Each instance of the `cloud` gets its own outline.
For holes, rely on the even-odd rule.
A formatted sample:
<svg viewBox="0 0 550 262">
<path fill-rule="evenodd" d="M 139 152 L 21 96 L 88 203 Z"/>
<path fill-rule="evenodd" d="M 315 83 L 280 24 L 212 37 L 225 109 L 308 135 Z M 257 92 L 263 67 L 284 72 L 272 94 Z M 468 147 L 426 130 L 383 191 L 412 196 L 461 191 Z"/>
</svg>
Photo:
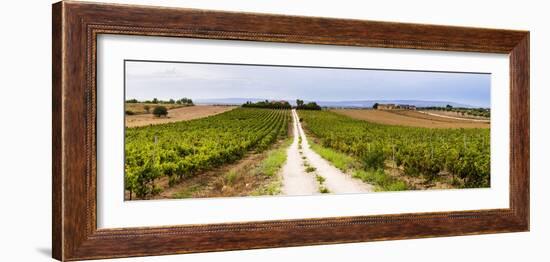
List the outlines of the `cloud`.
<svg viewBox="0 0 550 262">
<path fill-rule="evenodd" d="M 127 98 L 148 99 L 155 97 L 164 99 L 181 97 L 202 98 L 231 98 L 240 97 L 249 98 L 288 99 L 300 98 L 308 100 L 341 101 L 346 100 L 394 99 L 442 100 L 481 106 L 490 106 L 490 74 L 484 74 L 402 71 L 341 69 L 266 66 L 232 65 L 185 63 L 137 62 L 127 61 L 126 66 L 126 90 Z"/>
</svg>

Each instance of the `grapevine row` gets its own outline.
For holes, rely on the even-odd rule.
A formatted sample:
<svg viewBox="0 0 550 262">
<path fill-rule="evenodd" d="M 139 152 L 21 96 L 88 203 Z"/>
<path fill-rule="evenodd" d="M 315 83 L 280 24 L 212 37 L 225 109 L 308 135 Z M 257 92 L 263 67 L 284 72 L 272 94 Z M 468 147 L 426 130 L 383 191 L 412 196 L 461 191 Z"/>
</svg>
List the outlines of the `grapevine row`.
<svg viewBox="0 0 550 262">
<path fill-rule="evenodd" d="M 318 139 L 322 145 L 356 157 L 361 160 L 367 168 L 379 169 L 384 168 L 387 161 L 391 161 L 397 166 L 402 169 L 404 174 L 411 176 L 421 176 L 431 180 L 444 173 L 449 173 L 463 180 L 465 187 L 488 187 L 490 183 L 490 129 L 438 129 L 396 126 L 382 125 L 354 119 L 328 111 L 300 111 L 299 114 L 305 123 L 305 127 Z"/>
<path fill-rule="evenodd" d="M 233 162 L 243 157 L 245 153 L 251 150 L 262 151 L 269 147 L 280 136 L 285 136 L 290 119 L 290 110 L 285 110 L 242 108 L 238 108 L 221 114 L 200 119 L 145 127 L 127 128 L 125 136 L 125 189 L 139 198 L 145 198 L 160 191 L 155 185 L 155 180 L 162 176 L 167 176 L 171 184 L 183 178 L 193 176 L 221 165 Z"/>
</svg>

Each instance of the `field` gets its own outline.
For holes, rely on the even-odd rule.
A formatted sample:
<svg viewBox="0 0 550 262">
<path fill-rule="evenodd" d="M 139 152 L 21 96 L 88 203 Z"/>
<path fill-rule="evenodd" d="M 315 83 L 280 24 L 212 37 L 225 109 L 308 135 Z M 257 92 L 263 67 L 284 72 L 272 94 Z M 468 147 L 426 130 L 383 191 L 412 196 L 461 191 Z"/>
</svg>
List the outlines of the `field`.
<svg viewBox="0 0 550 262">
<path fill-rule="evenodd" d="M 467 119 L 463 120 L 436 116 L 422 113 L 417 111 L 407 110 L 388 110 L 354 109 L 337 109 L 331 111 L 360 120 L 364 120 L 375 123 L 390 125 L 394 125 L 431 128 L 490 128 L 490 122 L 480 122 L 472 121 Z"/>
<path fill-rule="evenodd" d="M 167 181 L 168 187 L 180 182 L 241 159 L 250 151 L 261 152 L 271 147 L 278 139 L 286 137 L 290 118 L 290 110 L 282 110 L 243 108 L 238 108 L 216 115 L 193 120 L 157 125 L 132 128 L 126 128 L 125 167 L 125 188 L 127 192 L 127 199 L 145 199 L 161 193 L 164 189 L 161 180 Z"/>
<path fill-rule="evenodd" d="M 139 102 L 135 103 L 125 103 L 125 111 L 130 112 L 133 114 L 137 115 L 142 114 L 149 114 L 150 112 L 149 113 L 147 109 L 148 107 L 150 111 L 156 106 L 163 106 L 167 108 L 169 110 L 188 106 L 189 105 L 175 104 L 170 104 L 152 103 L 148 103 Z"/>
<path fill-rule="evenodd" d="M 472 115 L 464 112 L 462 111 L 454 111 L 434 110 L 422 110 L 422 112 L 432 114 L 430 115 L 435 115 L 444 117 L 448 117 L 465 119 L 477 121 L 482 120 L 488 121 L 489 119 L 488 117 Z"/>
<path fill-rule="evenodd" d="M 124 200 L 267 196 L 307 196 L 323 194 L 359 194 L 384 191 L 478 188 L 490 187 L 491 75 L 459 72 L 362 69 L 356 68 L 330 68 L 314 66 L 163 61 L 129 61 L 125 62 L 125 105 Z"/>
<path fill-rule="evenodd" d="M 218 114 L 234 109 L 234 106 L 211 106 L 207 105 L 187 106 L 175 105 L 171 104 L 165 105 L 161 105 L 168 108 L 168 115 L 165 117 L 156 117 L 150 113 L 146 113 L 145 109 L 143 109 L 144 104 L 142 103 L 136 104 L 126 103 L 127 109 L 131 108 L 140 112 L 139 114 L 125 116 L 125 125 L 128 127 L 135 127 L 151 125 L 170 123 L 179 121 L 196 119 Z M 150 104 L 151 109 L 155 107 Z"/>
<path fill-rule="evenodd" d="M 435 187 L 447 188 L 451 187 L 456 188 L 465 187 L 469 188 L 488 187 L 490 183 L 490 142 L 489 138 L 490 130 L 486 128 L 432 128 L 410 127 L 380 124 L 359 120 L 343 115 L 341 110 L 337 113 L 326 111 L 300 111 L 299 114 L 305 128 L 311 134 L 313 143 L 323 148 L 335 151 L 325 155 L 340 155 L 353 157 L 349 168 L 353 168 L 355 176 L 367 182 L 373 183 L 387 189 L 394 187 L 400 190 L 407 189 L 419 189 Z M 407 181 L 407 186 L 399 186 L 398 181 Z M 377 113 L 377 116 L 386 115 L 390 112 Z M 395 117 L 390 121 L 394 121 L 399 117 Z M 368 111 L 373 113 L 378 111 Z"/>
<path fill-rule="evenodd" d="M 409 110 L 393 111 L 369 110 L 308 110 L 255 108 L 251 104 L 247 107 L 194 106 L 171 109 L 175 123 L 149 122 L 146 126 L 126 128 L 125 167 L 125 198 L 129 200 L 138 199 L 218 197 L 260 195 L 306 195 L 328 193 L 360 193 L 358 192 L 488 187 L 490 183 L 490 144 L 488 123 L 442 118 Z M 142 114 L 158 121 L 166 119 Z M 178 110 L 186 113 L 173 113 Z"/>
</svg>

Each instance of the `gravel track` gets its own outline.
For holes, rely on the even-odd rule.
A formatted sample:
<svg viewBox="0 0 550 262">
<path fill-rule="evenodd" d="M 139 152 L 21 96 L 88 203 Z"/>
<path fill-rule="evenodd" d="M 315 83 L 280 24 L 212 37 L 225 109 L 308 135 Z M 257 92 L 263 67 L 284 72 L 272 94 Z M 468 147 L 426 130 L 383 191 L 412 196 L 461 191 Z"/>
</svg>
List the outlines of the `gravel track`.
<svg viewBox="0 0 550 262">
<path fill-rule="evenodd" d="M 331 193 L 359 193 L 372 192 L 374 187 L 359 180 L 354 178 L 335 167 L 311 149 L 298 117 L 296 111 L 292 109 L 294 141 L 287 151 L 287 161 L 282 169 L 283 185 L 283 193 L 287 195 L 305 195 L 318 194 L 320 185 L 315 176 L 317 175 L 322 176 L 325 180 L 323 185 Z M 309 173 L 305 172 L 306 167 L 305 162 L 316 170 Z M 301 150 L 299 145 L 300 139 L 301 136 Z"/>
</svg>

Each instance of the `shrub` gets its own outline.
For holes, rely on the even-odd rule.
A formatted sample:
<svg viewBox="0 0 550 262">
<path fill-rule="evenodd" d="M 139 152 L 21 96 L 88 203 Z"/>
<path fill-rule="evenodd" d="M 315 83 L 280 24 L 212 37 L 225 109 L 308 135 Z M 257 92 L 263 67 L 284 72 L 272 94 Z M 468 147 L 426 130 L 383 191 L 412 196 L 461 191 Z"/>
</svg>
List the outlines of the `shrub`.
<svg viewBox="0 0 550 262">
<path fill-rule="evenodd" d="M 406 182 L 396 179 L 385 173 L 384 169 L 377 169 L 375 170 L 371 169 L 369 170 L 358 170 L 354 172 L 353 177 L 358 178 L 365 182 L 373 184 L 377 186 L 377 191 L 400 191 L 409 189 Z"/>
<path fill-rule="evenodd" d="M 238 173 L 232 170 L 225 175 L 225 184 L 232 185 L 236 181 L 238 174 Z"/>
<path fill-rule="evenodd" d="M 318 175 L 317 174 L 316 179 L 320 184 L 323 184 L 326 180 L 324 177 Z"/>
<path fill-rule="evenodd" d="M 153 114 L 158 117 L 167 116 L 168 112 L 167 108 L 163 106 L 156 106 L 153 110 Z"/>
<path fill-rule="evenodd" d="M 384 168 L 384 164 L 385 158 L 383 151 L 380 149 L 377 149 L 373 150 L 369 150 L 364 154 L 362 158 L 364 166 L 371 169 L 382 169 Z"/>
</svg>

